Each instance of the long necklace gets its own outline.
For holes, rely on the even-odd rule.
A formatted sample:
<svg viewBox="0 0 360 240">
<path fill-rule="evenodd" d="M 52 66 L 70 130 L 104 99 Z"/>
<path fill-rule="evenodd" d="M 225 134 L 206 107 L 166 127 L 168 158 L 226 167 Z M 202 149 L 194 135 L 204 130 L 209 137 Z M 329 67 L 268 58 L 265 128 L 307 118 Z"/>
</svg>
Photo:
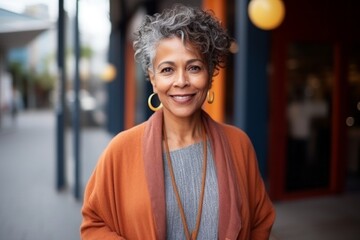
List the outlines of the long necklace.
<svg viewBox="0 0 360 240">
<path fill-rule="evenodd" d="M 181 217 L 186 237 L 187 240 L 196 240 L 199 231 L 201 219 L 203 202 L 205 187 L 206 172 L 207 164 L 207 153 L 206 132 L 204 126 L 203 128 L 202 134 L 203 156 L 202 182 L 200 196 L 198 206 L 198 210 L 195 229 L 191 232 L 190 236 L 189 228 L 187 223 L 183 205 L 182 205 L 178 189 L 175 178 L 172 164 L 170 154 L 166 131 L 164 126 L 163 129 L 164 139 L 166 151 L 166 156 L 172 184 L 175 194 Z"/>
</svg>

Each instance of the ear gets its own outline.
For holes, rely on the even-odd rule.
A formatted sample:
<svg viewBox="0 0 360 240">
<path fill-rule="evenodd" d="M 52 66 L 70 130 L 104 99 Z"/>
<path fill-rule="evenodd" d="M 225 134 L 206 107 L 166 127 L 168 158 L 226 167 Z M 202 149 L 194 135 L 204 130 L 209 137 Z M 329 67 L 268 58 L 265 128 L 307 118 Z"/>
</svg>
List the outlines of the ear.
<svg viewBox="0 0 360 240">
<path fill-rule="evenodd" d="M 209 81 L 209 89 L 208 87 L 209 91 L 212 87 L 213 82 L 213 78 L 210 78 Z"/>
<path fill-rule="evenodd" d="M 156 89 L 155 76 L 153 72 L 154 71 L 148 70 L 148 73 L 149 79 L 151 83 L 153 88 L 153 92 L 156 93 Z"/>
</svg>

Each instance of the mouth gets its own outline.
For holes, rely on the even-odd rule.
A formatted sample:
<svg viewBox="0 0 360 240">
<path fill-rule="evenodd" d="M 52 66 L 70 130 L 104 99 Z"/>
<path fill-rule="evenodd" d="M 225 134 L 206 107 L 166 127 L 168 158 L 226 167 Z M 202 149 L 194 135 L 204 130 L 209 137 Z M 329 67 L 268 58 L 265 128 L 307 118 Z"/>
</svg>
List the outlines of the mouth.
<svg viewBox="0 0 360 240">
<path fill-rule="evenodd" d="M 186 103 L 192 100 L 195 95 L 196 94 L 182 94 L 180 95 L 170 95 L 170 96 L 175 102 L 180 103 Z"/>
</svg>

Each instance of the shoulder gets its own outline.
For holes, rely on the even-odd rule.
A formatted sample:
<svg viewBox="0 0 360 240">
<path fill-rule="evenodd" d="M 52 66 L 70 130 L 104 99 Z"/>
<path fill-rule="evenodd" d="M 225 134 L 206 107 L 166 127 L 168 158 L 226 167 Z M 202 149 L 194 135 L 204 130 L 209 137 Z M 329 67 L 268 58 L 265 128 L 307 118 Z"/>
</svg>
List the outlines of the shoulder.
<svg viewBox="0 0 360 240">
<path fill-rule="evenodd" d="M 129 129 L 123 131 L 114 136 L 110 141 L 104 150 L 100 159 L 100 162 L 117 162 L 118 164 L 126 159 L 133 159 L 139 155 L 137 154 L 141 154 L 143 134 L 146 123 L 142 123 Z"/>
<path fill-rule="evenodd" d="M 240 169 L 249 169 L 250 166 L 253 166 L 250 168 L 256 167 L 257 162 L 256 153 L 251 140 L 245 131 L 235 126 L 222 123 L 219 123 L 219 127 L 225 136 L 227 142 L 225 143 L 228 147 L 233 157 L 233 161 L 234 161 L 236 165 L 240 165 Z"/>
<path fill-rule="evenodd" d="M 142 139 L 142 135 L 143 135 L 146 124 L 146 122 L 145 122 L 130 128 L 119 133 L 113 137 L 109 144 L 110 148 L 113 145 L 119 146 L 124 144 L 128 146 L 132 144 L 132 143 L 136 143 Z"/>
<path fill-rule="evenodd" d="M 237 145 L 244 145 L 248 147 L 251 147 L 252 145 L 251 141 L 248 135 L 241 129 L 233 125 L 231 125 L 223 123 L 218 123 L 219 128 L 220 128 L 229 140 L 230 144 L 231 145 L 233 144 L 230 143 L 235 143 Z"/>
</svg>

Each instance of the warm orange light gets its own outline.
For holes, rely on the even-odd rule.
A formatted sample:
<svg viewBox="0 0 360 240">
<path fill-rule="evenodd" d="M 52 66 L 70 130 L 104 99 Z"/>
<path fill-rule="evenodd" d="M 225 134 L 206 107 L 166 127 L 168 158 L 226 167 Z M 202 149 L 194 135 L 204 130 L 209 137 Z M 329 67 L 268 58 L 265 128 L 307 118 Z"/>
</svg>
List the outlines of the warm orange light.
<svg viewBox="0 0 360 240">
<path fill-rule="evenodd" d="M 279 26 L 282 22 L 285 16 L 285 8 L 282 0 L 251 0 L 248 7 L 248 11 L 249 17 L 253 24 L 261 29 L 266 30 L 270 30 L 275 28 Z"/>
<path fill-rule="evenodd" d="M 105 81 L 106 82 L 110 82 L 115 79 L 117 72 L 115 66 L 111 64 L 109 64 L 105 67 L 104 71 L 101 76 L 101 79 Z"/>
</svg>

